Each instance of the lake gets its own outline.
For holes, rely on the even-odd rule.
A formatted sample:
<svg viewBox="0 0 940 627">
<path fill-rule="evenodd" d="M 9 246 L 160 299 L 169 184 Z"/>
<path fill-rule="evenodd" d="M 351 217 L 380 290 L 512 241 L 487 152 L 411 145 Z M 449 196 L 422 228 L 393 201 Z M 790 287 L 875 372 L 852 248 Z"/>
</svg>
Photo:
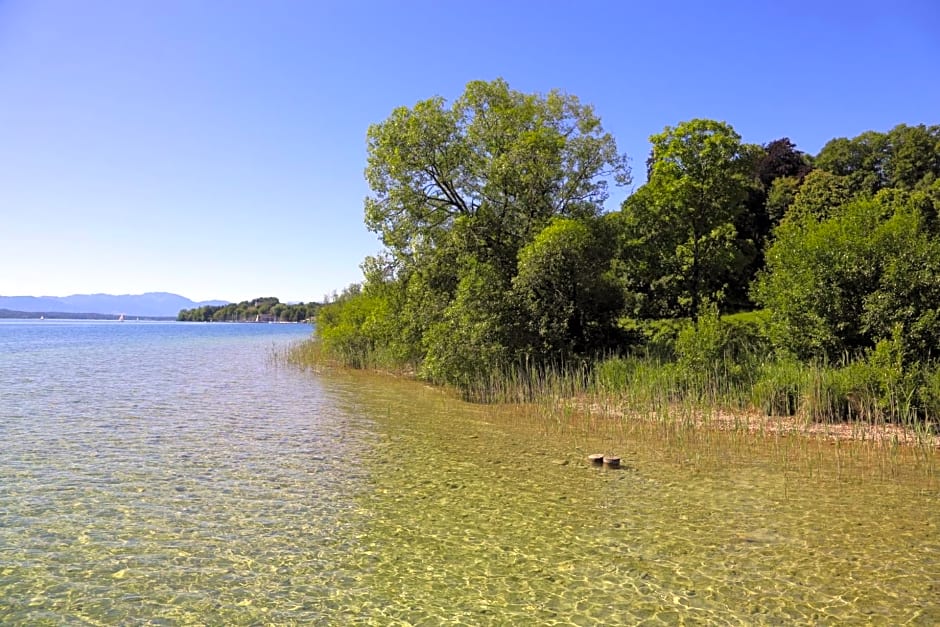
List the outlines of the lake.
<svg viewBox="0 0 940 627">
<path fill-rule="evenodd" d="M 698 437 L 675 429 L 598 426 L 575 417 L 546 421 L 530 408 L 468 405 L 419 383 L 360 373 L 299 371 L 275 358 L 284 347 L 309 335 L 306 325 L 32 321 L 0 321 L 0 623 L 37 625 L 136 624 L 559 624 L 940 624 L 940 495 L 935 466 L 903 450 L 872 456 L 858 447 L 730 434 Z M 613 445 L 625 460 L 621 471 L 591 466 L 585 457 Z"/>
</svg>

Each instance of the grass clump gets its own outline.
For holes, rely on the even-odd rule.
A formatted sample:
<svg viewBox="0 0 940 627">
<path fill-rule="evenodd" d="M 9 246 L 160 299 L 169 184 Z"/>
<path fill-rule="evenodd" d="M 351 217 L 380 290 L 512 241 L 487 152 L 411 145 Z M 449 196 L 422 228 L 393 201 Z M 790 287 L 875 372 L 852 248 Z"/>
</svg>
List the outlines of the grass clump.
<svg viewBox="0 0 940 627">
<path fill-rule="evenodd" d="M 800 405 L 802 395 L 808 384 L 809 374 L 807 368 L 795 360 L 789 359 L 764 361 L 760 366 L 757 374 L 757 378 L 751 390 L 751 403 L 768 416 L 795 416 Z"/>
</svg>

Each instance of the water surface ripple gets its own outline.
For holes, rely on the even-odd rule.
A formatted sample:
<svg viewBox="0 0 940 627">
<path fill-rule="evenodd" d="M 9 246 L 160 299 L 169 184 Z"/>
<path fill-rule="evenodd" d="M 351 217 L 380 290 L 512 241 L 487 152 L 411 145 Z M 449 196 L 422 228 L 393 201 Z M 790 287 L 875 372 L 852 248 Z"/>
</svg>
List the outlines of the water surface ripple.
<svg viewBox="0 0 940 627">
<path fill-rule="evenodd" d="M 462 404 L 418 384 L 366 376 L 303 373 L 277 364 L 270 358 L 276 348 L 309 333 L 309 327 L 286 325 L 63 323 L 0 323 L 0 624 L 561 624 L 917 624 L 940 624 L 940 546 L 938 493 L 911 479 L 853 481 L 822 468 L 801 478 L 756 459 L 703 472 L 672 462 L 653 442 L 635 443 L 625 471 L 605 471 L 583 462 L 593 443 L 557 437 L 508 411 Z"/>
</svg>

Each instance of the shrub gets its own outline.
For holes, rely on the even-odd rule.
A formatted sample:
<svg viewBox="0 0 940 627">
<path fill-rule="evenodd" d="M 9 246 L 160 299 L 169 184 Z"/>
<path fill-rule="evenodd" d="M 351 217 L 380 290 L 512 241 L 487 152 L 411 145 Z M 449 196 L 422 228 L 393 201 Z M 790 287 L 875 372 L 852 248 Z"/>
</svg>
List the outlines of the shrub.
<svg viewBox="0 0 940 627">
<path fill-rule="evenodd" d="M 874 349 L 868 352 L 865 362 L 868 366 L 876 394 L 876 409 L 887 419 L 899 421 L 906 420 L 911 414 L 912 404 L 917 388 L 917 379 L 920 368 L 916 366 L 905 367 L 904 360 L 905 351 L 903 334 L 901 325 L 896 325 L 892 332 L 891 338 L 879 340 Z"/>
<path fill-rule="evenodd" d="M 358 285 L 349 288 L 335 301 L 320 308 L 317 318 L 316 333 L 322 344 L 323 351 L 328 358 L 336 361 L 347 367 L 360 368 L 368 366 L 373 348 L 373 340 L 364 332 L 363 327 L 372 312 L 378 305 L 377 300 L 365 296 Z"/>
<path fill-rule="evenodd" d="M 717 363 L 724 358 L 728 350 L 729 338 L 722 328 L 716 305 L 710 304 L 702 308 L 698 318 L 694 323 L 688 324 L 679 332 L 675 346 L 678 363 L 683 370 L 692 375 L 704 375 L 712 371 Z"/>
<path fill-rule="evenodd" d="M 689 323 L 687 319 L 662 319 L 637 321 L 633 320 L 622 321 L 621 326 L 629 334 L 636 335 L 648 355 L 661 360 L 671 360 L 675 358 L 677 338 L 682 329 Z"/>
<path fill-rule="evenodd" d="M 704 307 L 697 320 L 683 328 L 676 341 L 677 366 L 684 380 L 687 391 L 702 399 L 721 400 L 737 402 L 746 402 L 755 360 L 756 353 L 749 348 L 756 340 L 736 336 L 732 327 L 719 317 L 716 304 L 709 304 Z M 743 327 L 746 323 L 738 321 L 733 326 Z"/>
<path fill-rule="evenodd" d="M 915 370 L 903 368 L 900 361 L 899 343 L 892 340 L 883 340 L 863 358 L 853 361 L 839 368 L 820 366 L 813 368 L 803 398 L 808 415 L 818 421 L 842 421 L 852 419 L 871 421 L 904 421 L 910 418 L 917 385 L 917 374 Z"/>
<path fill-rule="evenodd" d="M 721 322 L 728 337 L 728 345 L 732 351 L 736 361 L 741 362 L 757 357 L 762 361 L 772 352 L 772 345 L 769 335 L 770 312 L 766 310 L 759 310 L 721 316 Z"/>
</svg>

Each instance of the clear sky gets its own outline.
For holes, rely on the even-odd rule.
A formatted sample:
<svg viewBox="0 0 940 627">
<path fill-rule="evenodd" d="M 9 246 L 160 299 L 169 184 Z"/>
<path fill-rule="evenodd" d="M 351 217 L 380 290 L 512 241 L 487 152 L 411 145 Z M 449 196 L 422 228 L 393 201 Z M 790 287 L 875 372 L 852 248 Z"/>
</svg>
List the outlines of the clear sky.
<svg viewBox="0 0 940 627">
<path fill-rule="evenodd" d="M 649 135 L 696 116 L 726 120 L 749 142 L 764 143 L 785 136 L 813 155 L 831 138 L 906 124 L 940 124 L 940 7 L 935 0 L 878 2 L 676 1 L 400 1 L 0 0 L 0 296 L 172 291 L 196 300 L 276 296 L 285 301 L 316 300 L 361 278 L 358 263 L 381 247 L 362 222 L 367 126 L 385 119 L 395 107 L 438 95 L 454 100 L 469 80 L 504 77 L 514 89 L 539 93 L 558 87 L 593 105 L 632 162 L 636 184 L 642 182 Z M 630 189 L 617 189 L 608 206 L 614 210 Z"/>
</svg>

